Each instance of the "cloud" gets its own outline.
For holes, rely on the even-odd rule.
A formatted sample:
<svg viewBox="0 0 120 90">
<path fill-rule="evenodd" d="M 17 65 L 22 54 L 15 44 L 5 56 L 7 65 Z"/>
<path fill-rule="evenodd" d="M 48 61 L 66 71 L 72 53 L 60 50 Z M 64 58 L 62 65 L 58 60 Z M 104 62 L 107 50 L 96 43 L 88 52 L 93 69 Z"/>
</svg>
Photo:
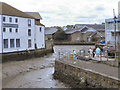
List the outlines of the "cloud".
<svg viewBox="0 0 120 90">
<path fill-rule="evenodd" d="M 20 10 L 24 12 L 28 11 L 33 12 L 39 12 L 43 19 L 43 20 L 40 21 L 47 26 L 53 26 L 57 25 L 60 26 L 69 24 L 84 23 L 99 23 L 104 22 L 105 19 L 113 17 L 113 7 L 115 10 L 117 16 L 118 12 L 117 14 L 118 8 L 118 1 L 120 0 L 46 0 L 16 0 L 0 0 L 1 1 L 5 2 Z"/>
<path fill-rule="evenodd" d="M 95 10 L 100 11 L 104 11 L 106 9 L 102 6 L 97 6 L 95 9 Z"/>
</svg>

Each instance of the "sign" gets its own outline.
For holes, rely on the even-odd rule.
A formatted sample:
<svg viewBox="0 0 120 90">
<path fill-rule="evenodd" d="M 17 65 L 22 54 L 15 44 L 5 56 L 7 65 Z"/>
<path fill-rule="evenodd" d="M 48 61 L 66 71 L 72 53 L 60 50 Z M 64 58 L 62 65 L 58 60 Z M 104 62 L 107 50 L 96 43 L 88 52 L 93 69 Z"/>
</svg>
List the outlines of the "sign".
<svg viewBox="0 0 120 90">
<path fill-rule="evenodd" d="M 9 24 L 3 23 L 3 27 L 9 27 L 14 28 L 18 28 L 18 24 Z"/>
</svg>

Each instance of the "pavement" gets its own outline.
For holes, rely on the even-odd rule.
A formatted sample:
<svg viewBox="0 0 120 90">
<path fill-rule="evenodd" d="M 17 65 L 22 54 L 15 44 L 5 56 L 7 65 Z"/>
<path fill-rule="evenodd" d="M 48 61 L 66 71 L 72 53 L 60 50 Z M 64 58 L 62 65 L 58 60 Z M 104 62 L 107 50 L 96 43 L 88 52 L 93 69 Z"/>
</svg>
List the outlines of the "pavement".
<svg viewBox="0 0 120 90">
<path fill-rule="evenodd" d="M 120 80 L 118 77 L 118 67 L 113 67 L 105 64 L 99 63 L 94 63 L 91 61 L 89 61 L 77 60 L 75 64 L 74 65 L 74 61 L 68 57 L 65 57 L 59 60 L 70 64 L 73 65 L 80 67 L 86 70 L 101 74 L 102 75 L 112 78 L 119 80 Z"/>
</svg>

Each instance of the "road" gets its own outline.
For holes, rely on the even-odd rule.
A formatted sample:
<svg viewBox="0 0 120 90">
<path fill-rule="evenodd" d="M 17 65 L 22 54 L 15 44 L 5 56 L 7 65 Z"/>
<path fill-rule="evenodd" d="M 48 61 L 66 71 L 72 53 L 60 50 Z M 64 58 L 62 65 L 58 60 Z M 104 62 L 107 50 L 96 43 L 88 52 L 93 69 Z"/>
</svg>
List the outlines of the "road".
<svg viewBox="0 0 120 90">
<path fill-rule="evenodd" d="M 14 61 L 5 63 L 2 65 L 3 75 L 3 88 L 66 88 L 69 86 L 57 80 L 54 80 L 52 75 L 54 72 L 54 63 L 55 59 L 53 55 L 54 54 L 51 54 L 44 57 L 40 58 L 33 58 L 28 60 L 22 61 Z"/>
</svg>

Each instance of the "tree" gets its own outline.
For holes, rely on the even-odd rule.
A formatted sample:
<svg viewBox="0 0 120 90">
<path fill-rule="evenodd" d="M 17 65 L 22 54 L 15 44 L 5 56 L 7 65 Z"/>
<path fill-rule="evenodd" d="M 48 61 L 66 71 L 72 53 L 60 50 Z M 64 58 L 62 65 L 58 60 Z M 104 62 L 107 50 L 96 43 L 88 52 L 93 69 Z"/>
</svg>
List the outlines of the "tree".
<svg viewBox="0 0 120 90">
<path fill-rule="evenodd" d="M 58 31 L 54 34 L 53 39 L 56 41 L 60 41 L 68 39 L 67 38 L 67 37 L 64 30 L 63 30 L 59 27 L 57 27 Z"/>
</svg>

